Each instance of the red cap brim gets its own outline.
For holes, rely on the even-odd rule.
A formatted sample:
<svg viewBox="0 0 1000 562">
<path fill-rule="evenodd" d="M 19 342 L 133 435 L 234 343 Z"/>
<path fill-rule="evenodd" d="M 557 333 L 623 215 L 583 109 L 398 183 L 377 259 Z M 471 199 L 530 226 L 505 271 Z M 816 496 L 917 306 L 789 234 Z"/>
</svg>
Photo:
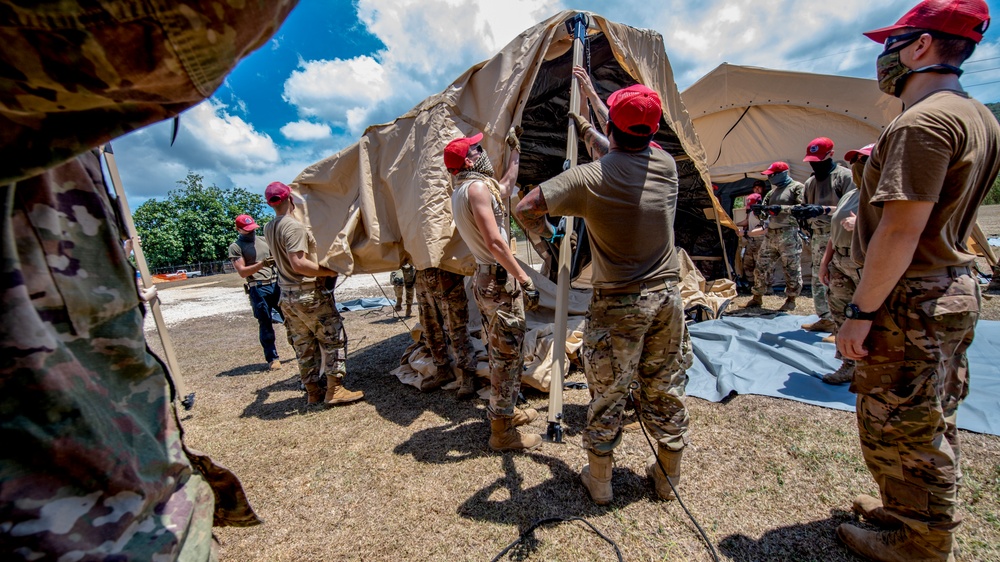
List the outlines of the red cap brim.
<svg viewBox="0 0 1000 562">
<path fill-rule="evenodd" d="M 862 34 L 875 42 L 881 44 L 885 42 L 886 38 L 896 31 L 910 27 L 906 25 L 894 24 L 894 25 L 866 32 Z"/>
<path fill-rule="evenodd" d="M 470 146 L 473 144 L 479 143 L 482 139 L 484 135 L 481 131 L 480 133 L 468 138 L 471 142 L 470 141 Z"/>
</svg>

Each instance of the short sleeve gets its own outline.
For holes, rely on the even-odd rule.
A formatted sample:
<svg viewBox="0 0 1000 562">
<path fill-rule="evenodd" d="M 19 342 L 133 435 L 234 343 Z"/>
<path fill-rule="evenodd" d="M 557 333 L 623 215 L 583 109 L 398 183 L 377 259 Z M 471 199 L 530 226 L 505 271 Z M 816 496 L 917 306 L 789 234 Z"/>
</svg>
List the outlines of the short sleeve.
<svg viewBox="0 0 1000 562">
<path fill-rule="evenodd" d="M 228 256 L 231 261 L 235 261 L 243 257 L 241 249 L 238 244 L 234 243 L 229 246 L 228 252 Z"/>
<path fill-rule="evenodd" d="M 886 201 L 915 201 L 938 202 L 951 161 L 953 141 L 945 128 L 936 125 L 929 119 L 921 119 L 898 127 L 889 132 L 883 145 L 879 159 L 881 168 L 879 181 L 870 200 L 871 204 L 880 204 Z"/>
</svg>

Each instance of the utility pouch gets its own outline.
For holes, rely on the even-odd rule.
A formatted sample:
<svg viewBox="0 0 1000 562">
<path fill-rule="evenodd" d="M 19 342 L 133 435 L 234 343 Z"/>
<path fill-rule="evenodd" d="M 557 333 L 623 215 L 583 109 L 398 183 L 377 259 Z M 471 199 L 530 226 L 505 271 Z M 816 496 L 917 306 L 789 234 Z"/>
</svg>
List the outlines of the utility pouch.
<svg viewBox="0 0 1000 562">
<path fill-rule="evenodd" d="M 502 266 L 498 264 L 496 268 L 495 278 L 498 285 L 502 286 L 506 285 L 508 277 L 508 273 Z"/>
</svg>

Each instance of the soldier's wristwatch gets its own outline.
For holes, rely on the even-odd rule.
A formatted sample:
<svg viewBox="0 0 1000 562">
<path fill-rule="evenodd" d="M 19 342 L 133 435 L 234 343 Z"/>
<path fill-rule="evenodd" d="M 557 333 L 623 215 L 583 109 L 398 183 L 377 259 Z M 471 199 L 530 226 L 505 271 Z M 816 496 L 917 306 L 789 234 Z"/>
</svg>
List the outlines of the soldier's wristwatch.
<svg viewBox="0 0 1000 562">
<path fill-rule="evenodd" d="M 847 319 L 856 320 L 863 320 L 870 321 L 874 320 L 876 316 L 876 312 L 862 312 L 859 307 L 853 303 L 848 303 L 844 309 L 844 315 Z"/>
</svg>

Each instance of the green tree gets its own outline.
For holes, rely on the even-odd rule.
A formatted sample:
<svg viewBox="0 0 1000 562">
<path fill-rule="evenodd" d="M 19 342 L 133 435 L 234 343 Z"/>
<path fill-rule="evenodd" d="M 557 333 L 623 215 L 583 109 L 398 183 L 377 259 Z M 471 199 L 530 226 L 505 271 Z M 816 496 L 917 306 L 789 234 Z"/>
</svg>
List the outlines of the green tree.
<svg viewBox="0 0 1000 562">
<path fill-rule="evenodd" d="M 235 237 L 234 218 L 240 214 L 250 214 L 262 225 L 269 221 L 272 216 L 261 195 L 241 188 L 223 189 L 215 185 L 205 186 L 203 176 L 189 172 L 186 178 L 178 182 L 179 188 L 170 192 L 165 201 L 149 200 L 138 207 L 134 214 L 137 232 L 142 238 L 143 249 L 151 267 L 158 267 L 203 261 L 213 261 L 225 259 L 228 254 L 228 247 Z"/>
</svg>

